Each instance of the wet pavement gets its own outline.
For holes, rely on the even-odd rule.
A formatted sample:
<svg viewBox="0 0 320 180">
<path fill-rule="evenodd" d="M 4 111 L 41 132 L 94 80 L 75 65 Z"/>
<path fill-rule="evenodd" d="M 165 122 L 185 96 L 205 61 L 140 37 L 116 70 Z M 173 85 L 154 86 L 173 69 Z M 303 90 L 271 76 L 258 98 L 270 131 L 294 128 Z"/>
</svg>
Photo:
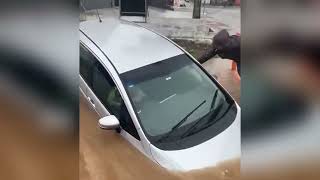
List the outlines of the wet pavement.
<svg viewBox="0 0 320 180">
<path fill-rule="evenodd" d="M 175 39 L 185 39 L 201 41 L 210 43 L 213 36 L 222 29 L 226 29 L 232 34 L 240 33 L 240 8 L 238 7 L 231 8 L 211 7 L 207 7 L 202 15 L 201 19 L 192 19 L 192 8 L 182 8 L 174 11 L 170 10 L 158 9 L 160 8 L 149 7 L 148 14 L 147 23 L 139 23 L 139 24 L 155 31 L 167 37 Z M 102 20 L 105 18 L 119 18 L 119 8 L 106 8 L 104 9 L 99 9 L 99 14 Z M 80 19 L 81 21 L 92 20 L 97 20 L 97 15 L 96 10 L 91 10 L 81 14 Z"/>
</svg>

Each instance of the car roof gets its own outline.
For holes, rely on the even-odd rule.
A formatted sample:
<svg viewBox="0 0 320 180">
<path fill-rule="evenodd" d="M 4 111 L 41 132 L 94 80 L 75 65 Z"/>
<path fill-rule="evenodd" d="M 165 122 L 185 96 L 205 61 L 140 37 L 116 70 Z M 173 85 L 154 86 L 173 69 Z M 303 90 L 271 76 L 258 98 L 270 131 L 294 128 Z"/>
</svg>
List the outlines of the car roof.
<svg viewBox="0 0 320 180">
<path fill-rule="evenodd" d="M 81 22 L 80 25 L 80 30 L 98 46 L 113 64 L 118 72 L 122 73 L 142 67 L 151 64 L 185 53 L 183 51 L 165 38 L 147 29 L 130 22 L 112 18 L 107 18 L 99 22 L 98 20 Z"/>
</svg>

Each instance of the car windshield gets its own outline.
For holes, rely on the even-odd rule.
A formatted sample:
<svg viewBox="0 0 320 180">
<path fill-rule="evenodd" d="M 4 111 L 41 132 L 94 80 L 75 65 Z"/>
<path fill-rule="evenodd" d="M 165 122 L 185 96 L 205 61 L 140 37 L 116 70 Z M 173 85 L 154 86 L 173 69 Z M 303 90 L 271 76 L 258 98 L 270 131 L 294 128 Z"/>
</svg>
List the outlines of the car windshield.
<svg viewBox="0 0 320 180">
<path fill-rule="evenodd" d="M 121 74 L 120 76 L 125 85 L 127 91 L 143 130 L 152 142 L 160 139 L 165 142 L 172 141 L 176 138 L 186 137 L 186 133 L 192 126 L 192 131 L 210 126 L 206 125 L 225 114 L 228 109 L 229 105 L 235 104 L 226 99 L 230 99 L 199 66 L 192 61 L 187 55 L 183 54 Z"/>
</svg>

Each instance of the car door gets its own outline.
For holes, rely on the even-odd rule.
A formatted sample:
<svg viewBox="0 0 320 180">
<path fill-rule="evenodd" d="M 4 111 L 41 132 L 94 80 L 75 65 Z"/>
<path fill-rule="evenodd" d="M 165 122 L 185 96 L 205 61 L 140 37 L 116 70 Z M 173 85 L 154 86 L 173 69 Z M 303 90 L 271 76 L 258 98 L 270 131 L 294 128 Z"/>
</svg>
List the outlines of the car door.
<svg viewBox="0 0 320 180">
<path fill-rule="evenodd" d="M 149 143 L 145 137 L 141 129 L 136 129 L 136 127 L 140 125 L 135 124 L 137 120 L 134 113 L 129 100 L 126 92 L 117 73 L 105 55 L 87 37 L 80 33 L 81 41 L 80 54 L 83 58 L 80 57 L 80 81 L 83 80 L 83 86 L 86 86 L 86 91 L 85 96 L 87 100 L 97 113 L 102 117 L 112 114 L 116 116 L 120 122 L 121 129 L 121 136 L 127 140 L 141 152 L 152 159 L 152 156 L 149 148 Z M 108 95 L 101 93 L 103 92 L 102 88 L 108 87 L 108 85 L 102 84 L 104 85 L 99 85 L 99 81 L 103 83 L 107 82 L 112 83 L 109 86 L 117 87 L 117 91 L 119 87 L 121 93 L 113 91 L 114 95 Z M 109 99 L 116 95 L 117 95 L 121 94 L 121 100 L 120 107 L 112 107 L 108 110 L 108 96 Z M 100 60 L 101 58 L 104 62 L 105 60 L 105 64 L 101 65 Z M 85 62 L 86 59 L 92 62 Z M 131 108 L 128 113 L 128 106 Z M 94 90 L 93 86 L 93 79 L 95 88 Z M 132 119 L 132 115 L 135 121 L 134 123 Z M 108 71 L 104 68 L 109 67 Z M 110 74 L 116 74 L 111 77 Z M 123 101 L 123 97 L 127 100 Z M 106 100 L 102 97 L 107 97 Z M 98 92 L 100 97 L 97 96 Z M 104 79 L 110 79 L 108 80 L 102 80 Z M 110 105 L 110 106 L 114 105 L 114 103 Z M 83 68 L 81 71 L 81 67 Z M 100 76 L 103 75 L 104 77 Z"/>
<path fill-rule="evenodd" d="M 119 119 L 121 128 L 126 132 L 121 134 L 136 146 L 140 146 L 140 138 L 125 104 L 116 85 L 108 72 L 102 64 L 97 59 L 84 45 L 80 45 L 80 71 L 81 77 L 80 77 L 83 82 L 80 82 L 80 89 L 86 89 L 84 93 L 88 101 L 98 114 L 99 114 L 100 118 L 111 114 L 116 116 Z"/>
<path fill-rule="evenodd" d="M 94 97 L 90 98 L 94 100 L 96 96 L 97 99 L 96 101 L 100 101 L 105 109 L 107 109 L 110 114 L 114 115 L 118 118 L 120 122 L 121 128 L 135 138 L 139 140 L 140 140 L 138 133 L 135 127 L 129 114 L 126 106 L 122 98 L 118 89 L 110 75 L 106 70 L 101 64 L 100 62 L 97 62 L 93 68 L 92 75 L 92 90 Z M 99 108 L 97 111 L 100 112 Z M 90 93 L 89 96 L 91 96 Z"/>
<path fill-rule="evenodd" d="M 80 45 L 80 85 L 79 83 L 80 89 L 91 106 L 99 115 L 101 117 L 103 117 L 111 114 L 108 111 L 95 95 L 93 91 L 92 92 L 93 73 L 95 69 L 96 64 L 99 63 L 99 62 L 93 52 L 88 49 L 85 45 L 81 44 Z M 95 78 L 97 78 L 96 75 L 95 73 Z"/>
</svg>

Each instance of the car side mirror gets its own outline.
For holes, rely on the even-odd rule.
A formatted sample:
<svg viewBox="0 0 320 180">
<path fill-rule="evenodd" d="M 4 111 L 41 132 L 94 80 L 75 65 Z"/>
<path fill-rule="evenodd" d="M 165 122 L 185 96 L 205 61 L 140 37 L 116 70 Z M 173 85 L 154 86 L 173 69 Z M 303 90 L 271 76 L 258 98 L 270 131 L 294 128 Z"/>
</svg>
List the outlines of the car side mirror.
<svg viewBox="0 0 320 180">
<path fill-rule="evenodd" d="M 111 115 L 104 117 L 100 119 L 99 120 L 99 126 L 101 129 L 112 130 L 113 130 L 119 127 L 120 125 L 119 121 L 114 115 Z"/>
</svg>

